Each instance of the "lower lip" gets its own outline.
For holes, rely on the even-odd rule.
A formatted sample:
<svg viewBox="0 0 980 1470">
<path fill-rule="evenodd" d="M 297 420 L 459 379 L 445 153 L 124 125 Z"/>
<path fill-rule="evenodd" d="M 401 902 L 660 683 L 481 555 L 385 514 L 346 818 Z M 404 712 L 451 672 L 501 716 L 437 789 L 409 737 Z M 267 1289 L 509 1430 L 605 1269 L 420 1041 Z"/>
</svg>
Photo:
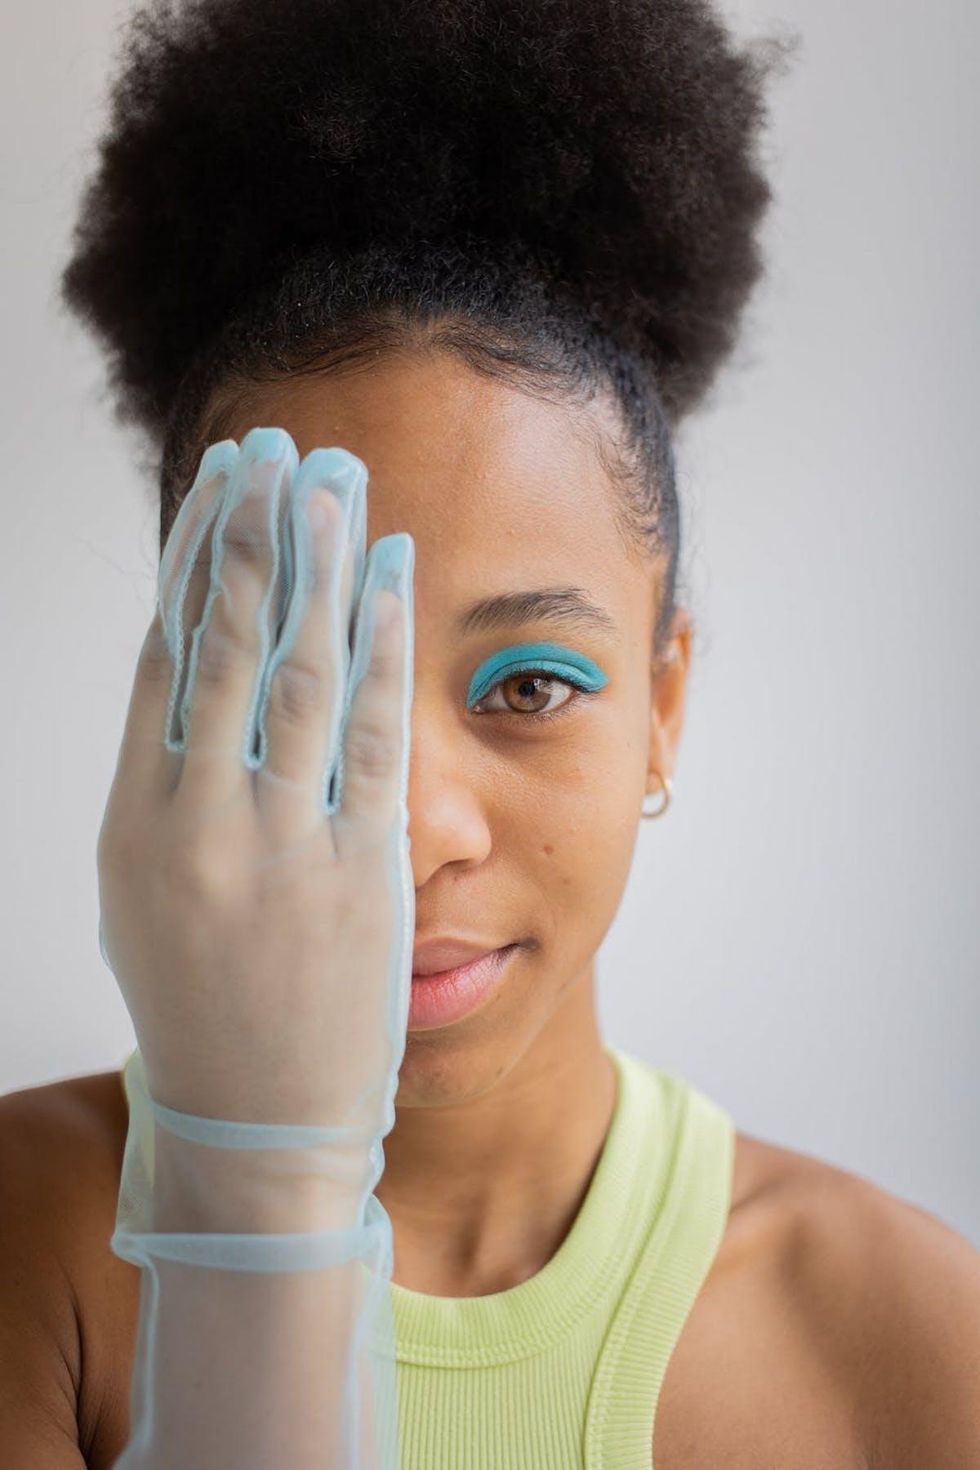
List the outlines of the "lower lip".
<svg viewBox="0 0 980 1470">
<path fill-rule="evenodd" d="M 432 1029 L 455 1022 L 475 1010 L 487 1000 L 501 980 L 512 954 L 520 945 L 514 944 L 493 951 L 467 964 L 427 976 L 412 975 L 408 1030 Z"/>
</svg>

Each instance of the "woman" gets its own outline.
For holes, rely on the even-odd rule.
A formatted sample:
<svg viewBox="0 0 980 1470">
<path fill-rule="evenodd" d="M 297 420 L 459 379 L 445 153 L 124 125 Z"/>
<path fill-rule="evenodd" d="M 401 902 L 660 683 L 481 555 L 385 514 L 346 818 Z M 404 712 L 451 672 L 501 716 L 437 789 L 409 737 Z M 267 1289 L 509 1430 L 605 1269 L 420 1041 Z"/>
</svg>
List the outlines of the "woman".
<svg viewBox="0 0 980 1470">
<path fill-rule="evenodd" d="M 763 114 L 764 52 L 740 53 L 701 0 L 333 6 L 297 0 L 279 14 L 238 0 L 205 0 L 181 15 L 158 6 L 138 16 L 65 283 L 66 300 L 110 348 L 121 414 L 144 427 L 159 452 L 163 552 L 205 448 L 275 424 L 302 454 L 341 445 L 369 468 L 367 543 L 408 531 L 415 546 L 414 688 L 408 806 L 415 905 L 412 1005 L 377 1195 L 392 1224 L 402 1464 L 414 1467 L 551 1466 L 952 1467 L 980 1463 L 980 1289 L 976 1252 L 941 1222 L 846 1172 L 739 1132 L 723 1106 L 600 1038 L 595 1009 L 595 957 L 625 888 L 640 815 L 668 812 L 690 661 L 691 618 L 678 599 L 679 519 L 670 436 L 709 390 L 761 267 L 754 234 L 769 195 L 753 153 Z M 63 1081 L 2 1099 L 3 1252 L 0 1294 L 0 1460 L 41 1470 L 111 1466 L 132 1440 L 131 1394 L 139 1365 L 140 1270 L 111 1249 L 135 1082 L 128 1070 Z M 420 978 L 481 951 L 507 951 L 475 998 Z M 206 1399 L 224 1369 L 197 1359 Z"/>
</svg>

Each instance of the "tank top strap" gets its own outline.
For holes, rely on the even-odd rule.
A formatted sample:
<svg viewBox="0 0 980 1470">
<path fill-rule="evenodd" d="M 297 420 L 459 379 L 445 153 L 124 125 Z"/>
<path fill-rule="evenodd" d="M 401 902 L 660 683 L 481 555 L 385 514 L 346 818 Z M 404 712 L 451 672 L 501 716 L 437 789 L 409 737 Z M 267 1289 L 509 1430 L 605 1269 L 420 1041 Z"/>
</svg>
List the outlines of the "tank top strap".
<svg viewBox="0 0 980 1470">
<path fill-rule="evenodd" d="M 648 1110 L 652 1125 L 658 1122 L 669 1148 L 656 1169 L 656 1202 L 647 1217 L 648 1231 L 628 1276 L 596 1365 L 586 1416 L 584 1440 L 586 1470 L 610 1470 L 651 1465 L 654 1416 L 667 1366 L 686 1320 L 718 1250 L 730 1211 L 735 1138 L 735 1122 L 725 1109 L 684 1079 L 620 1052 L 624 1065 L 642 1070 L 659 1092 L 661 1105 Z M 654 1162 L 658 1156 L 652 1145 L 636 1155 Z"/>
</svg>

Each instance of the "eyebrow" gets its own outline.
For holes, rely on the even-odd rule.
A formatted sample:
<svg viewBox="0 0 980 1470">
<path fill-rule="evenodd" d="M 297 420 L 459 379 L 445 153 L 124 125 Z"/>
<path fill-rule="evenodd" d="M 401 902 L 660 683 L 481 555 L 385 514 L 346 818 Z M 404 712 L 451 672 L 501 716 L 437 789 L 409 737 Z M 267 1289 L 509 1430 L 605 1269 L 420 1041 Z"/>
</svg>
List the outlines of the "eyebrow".
<svg viewBox="0 0 980 1470">
<path fill-rule="evenodd" d="M 483 598 L 471 603 L 460 612 L 456 620 L 457 629 L 462 636 L 486 632 L 535 620 L 549 620 L 593 628 L 609 633 L 617 632 L 615 620 L 580 589 L 573 587 L 550 587 L 511 592 Z"/>
</svg>

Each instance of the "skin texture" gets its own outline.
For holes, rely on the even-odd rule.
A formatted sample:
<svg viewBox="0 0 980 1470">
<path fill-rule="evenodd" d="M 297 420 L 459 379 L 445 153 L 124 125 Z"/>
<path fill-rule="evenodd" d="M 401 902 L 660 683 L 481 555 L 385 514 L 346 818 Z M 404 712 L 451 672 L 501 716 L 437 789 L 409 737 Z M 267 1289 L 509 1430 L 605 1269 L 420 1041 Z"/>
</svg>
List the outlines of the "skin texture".
<svg viewBox="0 0 980 1470">
<path fill-rule="evenodd" d="M 615 1086 L 597 1025 L 595 953 L 622 899 L 651 770 L 672 776 L 681 732 L 692 629 L 680 612 L 666 660 L 654 677 L 648 660 L 659 586 L 656 566 L 625 548 L 611 515 L 612 490 L 594 452 L 605 408 L 566 410 L 477 377 L 453 360 L 435 356 L 388 360 L 350 378 L 298 379 L 256 391 L 227 432 L 239 440 L 252 424 L 283 425 L 304 454 L 316 445 L 343 444 L 369 464 L 368 539 L 405 529 L 415 537 L 415 681 L 409 802 L 418 937 L 454 933 L 495 944 L 527 940 L 502 989 L 484 1009 L 447 1028 L 409 1035 L 379 1194 L 394 1223 L 396 1283 L 432 1294 L 464 1296 L 505 1290 L 537 1272 L 560 1247 L 583 1201 L 609 1127 Z M 729 1222 L 715 1260 L 682 1331 L 660 1392 L 652 1451 L 658 1470 L 924 1470 L 961 1470 L 980 1462 L 980 1256 L 942 1221 L 833 1166 L 738 1132 Z M 140 1273 L 109 1251 L 127 1121 L 119 1074 L 111 1071 L 0 1097 L 0 1463 L 40 1470 L 108 1470 L 126 1441 Z M 609 680 L 597 695 L 554 721 L 533 722 L 516 683 L 499 689 L 489 702 L 516 713 L 474 714 L 465 702 L 471 676 L 500 647 L 545 639 L 589 655 Z M 497 592 L 570 583 L 585 591 L 615 618 L 614 636 L 540 622 L 461 640 L 451 623 L 464 603 Z"/>
</svg>

